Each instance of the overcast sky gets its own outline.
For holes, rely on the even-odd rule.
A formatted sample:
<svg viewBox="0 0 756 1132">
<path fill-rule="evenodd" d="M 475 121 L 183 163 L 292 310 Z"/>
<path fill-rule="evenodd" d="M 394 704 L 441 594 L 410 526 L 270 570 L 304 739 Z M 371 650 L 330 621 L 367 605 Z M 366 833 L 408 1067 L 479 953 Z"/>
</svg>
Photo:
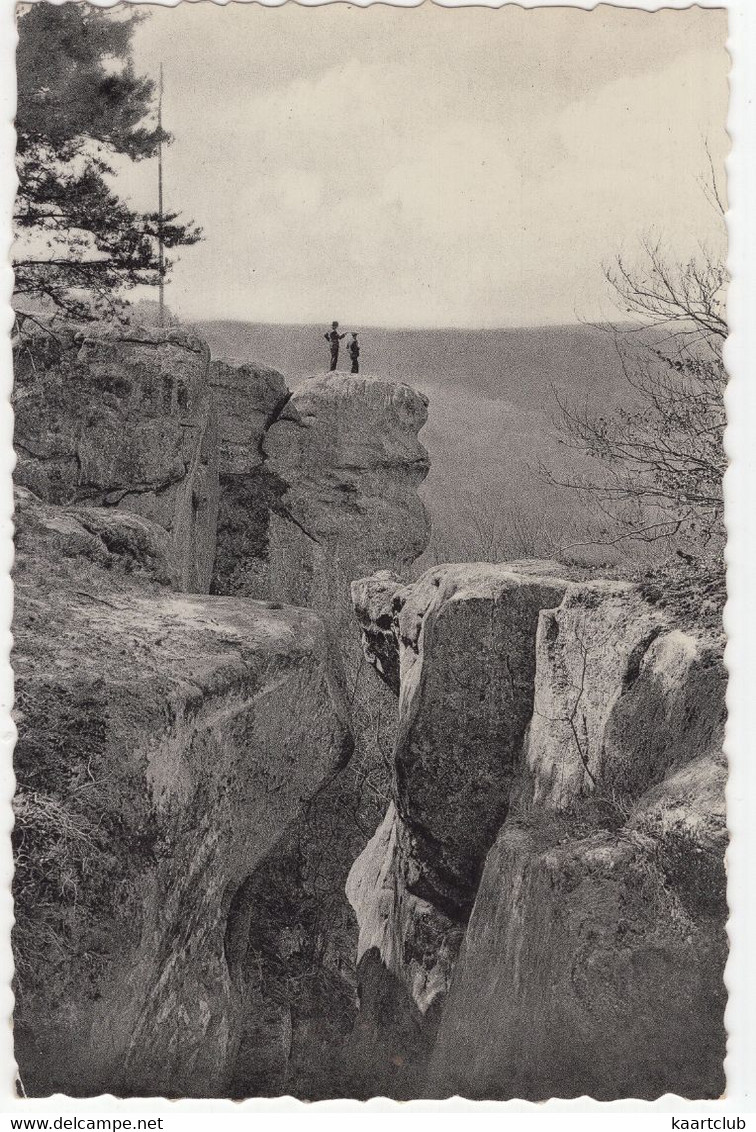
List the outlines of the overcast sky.
<svg viewBox="0 0 756 1132">
<path fill-rule="evenodd" d="M 152 73 L 165 62 L 165 123 L 176 139 L 166 154 L 166 200 L 202 225 L 206 241 L 181 253 L 166 295 L 169 305 L 185 318 L 229 318 L 281 322 L 341 321 L 351 325 L 503 326 L 566 322 L 607 312 L 601 264 L 622 248 L 629 254 L 646 232 L 660 233 L 677 256 L 689 256 L 700 241 L 717 241 L 721 226 L 698 181 L 706 172 L 705 138 L 719 169 L 726 154 L 727 55 L 725 11 L 696 8 L 653 13 L 603 6 L 589 13 L 574 9 L 397 9 L 381 5 L 361 10 L 341 3 L 318 8 L 183 3 L 174 9 L 154 8 L 134 40 L 137 68 Z M 155 206 L 155 163 L 142 163 L 121 184 L 141 206 Z"/>
</svg>

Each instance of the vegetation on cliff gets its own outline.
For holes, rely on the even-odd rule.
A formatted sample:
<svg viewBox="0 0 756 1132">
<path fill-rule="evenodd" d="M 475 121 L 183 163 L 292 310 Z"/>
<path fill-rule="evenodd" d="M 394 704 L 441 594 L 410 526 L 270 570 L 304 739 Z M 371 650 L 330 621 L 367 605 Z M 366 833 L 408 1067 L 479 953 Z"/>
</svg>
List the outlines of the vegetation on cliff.
<svg viewBox="0 0 756 1132">
<path fill-rule="evenodd" d="M 580 476 L 568 481 L 546 472 L 551 483 L 572 488 L 600 512 L 595 540 L 608 545 L 665 542 L 671 550 L 710 558 L 721 554 L 724 543 L 723 478 L 727 463 L 724 448 L 726 374 L 722 350 L 728 334 L 725 310 L 727 273 L 723 262 L 705 250 L 686 263 L 677 263 L 656 243 L 644 241 L 640 258 L 634 265 L 619 257 L 607 276 L 623 316 L 635 322 L 606 328 L 612 334 L 629 398 L 609 413 L 556 396 L 561 442 L 586 454 L 599 469 L 597 474 Z"/>
</svg>

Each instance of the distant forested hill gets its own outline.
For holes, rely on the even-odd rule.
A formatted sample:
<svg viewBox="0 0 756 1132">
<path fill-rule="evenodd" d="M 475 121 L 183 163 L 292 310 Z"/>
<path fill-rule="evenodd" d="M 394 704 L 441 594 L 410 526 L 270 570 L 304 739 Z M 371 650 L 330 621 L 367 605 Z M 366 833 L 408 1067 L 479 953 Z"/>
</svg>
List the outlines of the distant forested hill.
<svg viewBox="0 0 756 1132">
<path fill-rule="evenodd" d="M 429 422 L 420 437 L 430 453 L 433 468 L 423 491 L 434 519 L 434 543 L 429 554 L 441 559 L 495 559 L 561 552 L 563 556 L 613 562 L 619 552 L 574 545 L 595 536 L 590 509 L 580 504 L 571 492 L 554 490 L 537 472 L 541 462 L 567 477 L 582 465 L 579 456 L 558 443 L 552 421 L 556 405 L 554 394 L 612 412 L 628 394 L 612 336 L 600 328 L 579 325 L 492 330 L 447 330 L 360 328 L 361 370 L 368 376 L 405 381 L 430 396 Z M 201 322 L 197 328 L 208 341 L 214 356 L 236 364 L 255 360 L 281 370 L 293 387 L 307 375 L 327 369 L 328 349 L 323 337 L 326 326 L 269 325 L 230 321 Z M 348 368 L 345 354 L 340 368 Z"/>
<path fill-rule="evenodd" d="M 342 324 L 341 331 L 358 330 L 362 349 L 361 365 L 366 374 L 419 384 L 468 389 L 474 394 L 490 398 L 503 398 L 530 405 L 545 398 L 552 382 L 581 394 L 609 394 L 618 387 L 620 375 L 612 338 L 602 330 L 583 325 L 536 327 L 494 330 L 353 328 Z M 214 355 L 235 363 L 257 359 L 280 370 L 293 381 L 328 367 L 328 347 L 323 337 L 328 326 L 269 325 L 232 321 L 214 321 L 197 324 L 201 332 L 207 338 Z"/>
</svg>

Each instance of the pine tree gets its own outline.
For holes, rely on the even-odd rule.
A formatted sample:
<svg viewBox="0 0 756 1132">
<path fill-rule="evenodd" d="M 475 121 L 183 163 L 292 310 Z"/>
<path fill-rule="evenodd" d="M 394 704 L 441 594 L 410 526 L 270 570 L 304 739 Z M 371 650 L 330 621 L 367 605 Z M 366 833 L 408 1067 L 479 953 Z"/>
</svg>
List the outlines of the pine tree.
<svg viewBox="0 0 756 1132">
<path fill-rule="evenodd" d="M 154 82 L 135 73 L 132 55 L 132 35 L 144 15 L 106 11 L 77 3 L 35 3 L 20 15 L 18 52 L 17 169 L 20 181 L 14 214 L 18 242 L 15 261 L 17 306 L 22 310 L 24 297 L 75 318 L 89 318 L 120 308 L 123 291 L 139 284 L 155 286 L 159 283 L 158 213 L 137 211 L 119 197 L 113 185 L 112 155 L 125 155 L 136 162 L 154 156 L 160 141 L 169 142 L 171 137 L 149 121 L 153 110 Z M 202 233 L 193 223 L 182 223 L 177 212 L 164 215 L 160 231 L 166 249 L 197 243 Z"/>
</svg>

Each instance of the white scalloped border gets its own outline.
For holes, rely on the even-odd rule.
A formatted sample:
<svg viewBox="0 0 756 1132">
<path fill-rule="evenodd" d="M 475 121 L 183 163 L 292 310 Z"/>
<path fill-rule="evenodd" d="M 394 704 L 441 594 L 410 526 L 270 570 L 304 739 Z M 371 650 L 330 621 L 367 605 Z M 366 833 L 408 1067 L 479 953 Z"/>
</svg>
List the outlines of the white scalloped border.
<svg viewBox="0 0 756 1132">
<path fill-rule="evenodd" d="M 662 1114 L 717 1116 L 754 1113 L 749 1123 L 756 1127 L 756 0 L 704 0 L 699 7 L 728 9 L 730 26 L 727 46 L 731 57 L 729 131 L 732 147 L 727 163 L 731 286 L 728 305 L 731 334 L 724 353 L 730 378 L 727 394 L 728 426 L 724 443 L 731 462 L 725 480 L 729 601 L 726 610 L 729 721 L 725 746 L 730 763 L 728 818 L 732 841 L 727 855 L 730 952 L 726 973 L 729 1001 L 726 1018 L 728 1031 L 727 1096 L 720 1101 L 691 1102 L 669 1095 L 654 1102 L 631 1100 L 602 1103 L 586 1097 L 570 1101 L 552 1100 L 540 1106 L 524 1102 L 419 1101 L 401 1104 L 380 1098 L 368 1102 L 336 1101 L 305 1105 L 293 1099 L 226 1101 L 119 1100 L 110 1096 L 78 1102 L 64 1097 L 18 1101 L 13 1087 L 15 1068 L 10 1022 L 0 1024 L 0 1114 L 9 1128 L 8 1116 L 103 1115 L 166 1115 L 166 1129 L 200 1129 L 218 1123 L 246 1128 L 286 1117 L 328 1126 L 345 1119 L 392 1120 L 409 1117 L 415 1126 L 437 1127 L 465 1112 L 528 1126 L 557 1113 L 560 1125 L 581 1130 L 597 1120 L 636 1128 L 655 1115 L 658 1128 L 670 1129 L 669 1116 L 657 1123 Z M 0 0 L 0 839 L 0 1019 L 9 1019 L 12 1011 L 10 929 L 12 923 L 10 834 L 13 781 L 11 758 L 15 732 L 8 713 L 12 698 L 12 673 L 9 665 L 12 594 L 9 573 L 12 563 L 12 414 L 8 398 L 12 387 L 10 221 L 15 188 L 13 115 L 15 104 L 14 56 L 16 41 L 13 0 Z M 683 0 L 616 0 L 616 6 L 648 10 L 692 7 Z M 567 6 L 591 10 L 598 4 L 556 0 L 540 0 L 520 7 Z M 434 0 L 442 7 L 472 6 L 480 0 Z M 394 0 L 396 7 L 416 7 L 416 0 Z M 188 0 L 155 0 L 168 8 Z M 351 0 L 361 8 L 381 0 Z M 499 8 L 505 4 L 483 0 L 480 6 Z M 278 7 L 287 0 L 263 0 L 267 6 Z M 298 0 L 311 7 L 330 0 Z"/>
</svg>

